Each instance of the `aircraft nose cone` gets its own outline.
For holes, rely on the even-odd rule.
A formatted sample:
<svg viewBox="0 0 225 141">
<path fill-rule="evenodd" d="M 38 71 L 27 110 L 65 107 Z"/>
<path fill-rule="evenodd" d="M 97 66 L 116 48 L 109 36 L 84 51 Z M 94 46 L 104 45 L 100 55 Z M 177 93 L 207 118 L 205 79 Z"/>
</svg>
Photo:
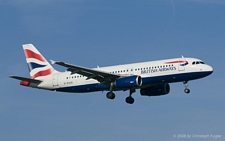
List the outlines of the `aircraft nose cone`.
<svg viewBox="0 0 225 141">
<path fill-rule="evenodd" d="M 206 70 L 208 73 L 208 75 L 212 74 L 214 70 L 211 66 L 208 65 Z"/>
<path fill-rule="evenodd" d="M 213 69 L 210 65 L 209 67 L 209 71 L 213 72 Z"/>
</svg>

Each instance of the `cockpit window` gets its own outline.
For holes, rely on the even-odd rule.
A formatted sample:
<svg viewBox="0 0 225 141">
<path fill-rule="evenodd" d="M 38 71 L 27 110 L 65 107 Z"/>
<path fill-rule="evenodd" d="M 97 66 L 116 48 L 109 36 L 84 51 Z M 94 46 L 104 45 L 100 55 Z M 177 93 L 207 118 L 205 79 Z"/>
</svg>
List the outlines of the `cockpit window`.
<svg viewBox="0 0 225 141">
<path fill-rule="evenodd" d="M 202 64 L 206 64 L 204 62 L 200 61 L 194 61 L 193 63 L 192 61 L 192 65 Z"/>
</svg>

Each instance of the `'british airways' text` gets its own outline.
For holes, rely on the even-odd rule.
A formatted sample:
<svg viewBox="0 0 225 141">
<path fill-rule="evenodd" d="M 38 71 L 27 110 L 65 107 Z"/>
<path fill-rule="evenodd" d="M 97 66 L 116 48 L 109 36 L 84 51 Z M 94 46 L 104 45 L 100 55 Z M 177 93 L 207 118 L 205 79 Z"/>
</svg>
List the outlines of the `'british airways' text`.
<svg viewBox="0 0 225 141">
<path fill-rule="evenodd" d="M 142 69 L 141 74 L 156 73 L 159 72 L 172 71 L 176 70 L 176 67 L 165 67 L 163 68 L 159 68 L 149 69 L 143 70 Z"/>
</svg>

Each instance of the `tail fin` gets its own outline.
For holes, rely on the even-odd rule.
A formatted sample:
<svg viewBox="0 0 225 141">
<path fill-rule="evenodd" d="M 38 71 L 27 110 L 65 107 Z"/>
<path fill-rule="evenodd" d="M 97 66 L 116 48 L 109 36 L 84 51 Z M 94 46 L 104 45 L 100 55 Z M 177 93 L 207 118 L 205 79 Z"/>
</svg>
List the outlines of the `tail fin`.
<svg viewBox="0 0 225 141">
<path fill-rule="evenodd" d="M 53 73 L 54 69 L 35 47 L 34 48 L 33 44 L 24 44 L 23 47 L 26 59 L 26 63 L 27 62 L 30 73 L 31 80 L 32 79 L 34 79 L 38 77 L 45 76 L 49 75 Z"/>
</svg>

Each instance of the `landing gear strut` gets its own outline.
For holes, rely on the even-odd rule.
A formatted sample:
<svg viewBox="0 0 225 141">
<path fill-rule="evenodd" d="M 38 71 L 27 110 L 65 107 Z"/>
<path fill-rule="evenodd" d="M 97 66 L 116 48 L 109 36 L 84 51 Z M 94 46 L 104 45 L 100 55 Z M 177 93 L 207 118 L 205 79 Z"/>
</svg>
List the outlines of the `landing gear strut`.
<svg viewBox="0 0 225 141">
<path fill-rule="evenodd" d="M 109 91 L 106 95 L 107 98 L 113 100 L 115 98 L 115 94 L 112 92 L 113 88 L 113 83 L 111 83 L 110 86 L 110 93 Z"/>
<path fill-rule="evenodd" d="M 134 98 L 132 97 L 132 93 L 136 92 L 135 91 L 135 89 L 130 89 L 130 93 L 128 97 L 126 98 L 126 102 L 129 104 L 133 104 L 134 102 Z"/>
<path fill-rule="evenodd" d="M 188 89 L 188 81 L 184 81 L 183 83 L 185 88 L 184 91 L 184 92 L 188 94 L 189 92 L 190 94 L 190 89 Z"/>
</svg>

